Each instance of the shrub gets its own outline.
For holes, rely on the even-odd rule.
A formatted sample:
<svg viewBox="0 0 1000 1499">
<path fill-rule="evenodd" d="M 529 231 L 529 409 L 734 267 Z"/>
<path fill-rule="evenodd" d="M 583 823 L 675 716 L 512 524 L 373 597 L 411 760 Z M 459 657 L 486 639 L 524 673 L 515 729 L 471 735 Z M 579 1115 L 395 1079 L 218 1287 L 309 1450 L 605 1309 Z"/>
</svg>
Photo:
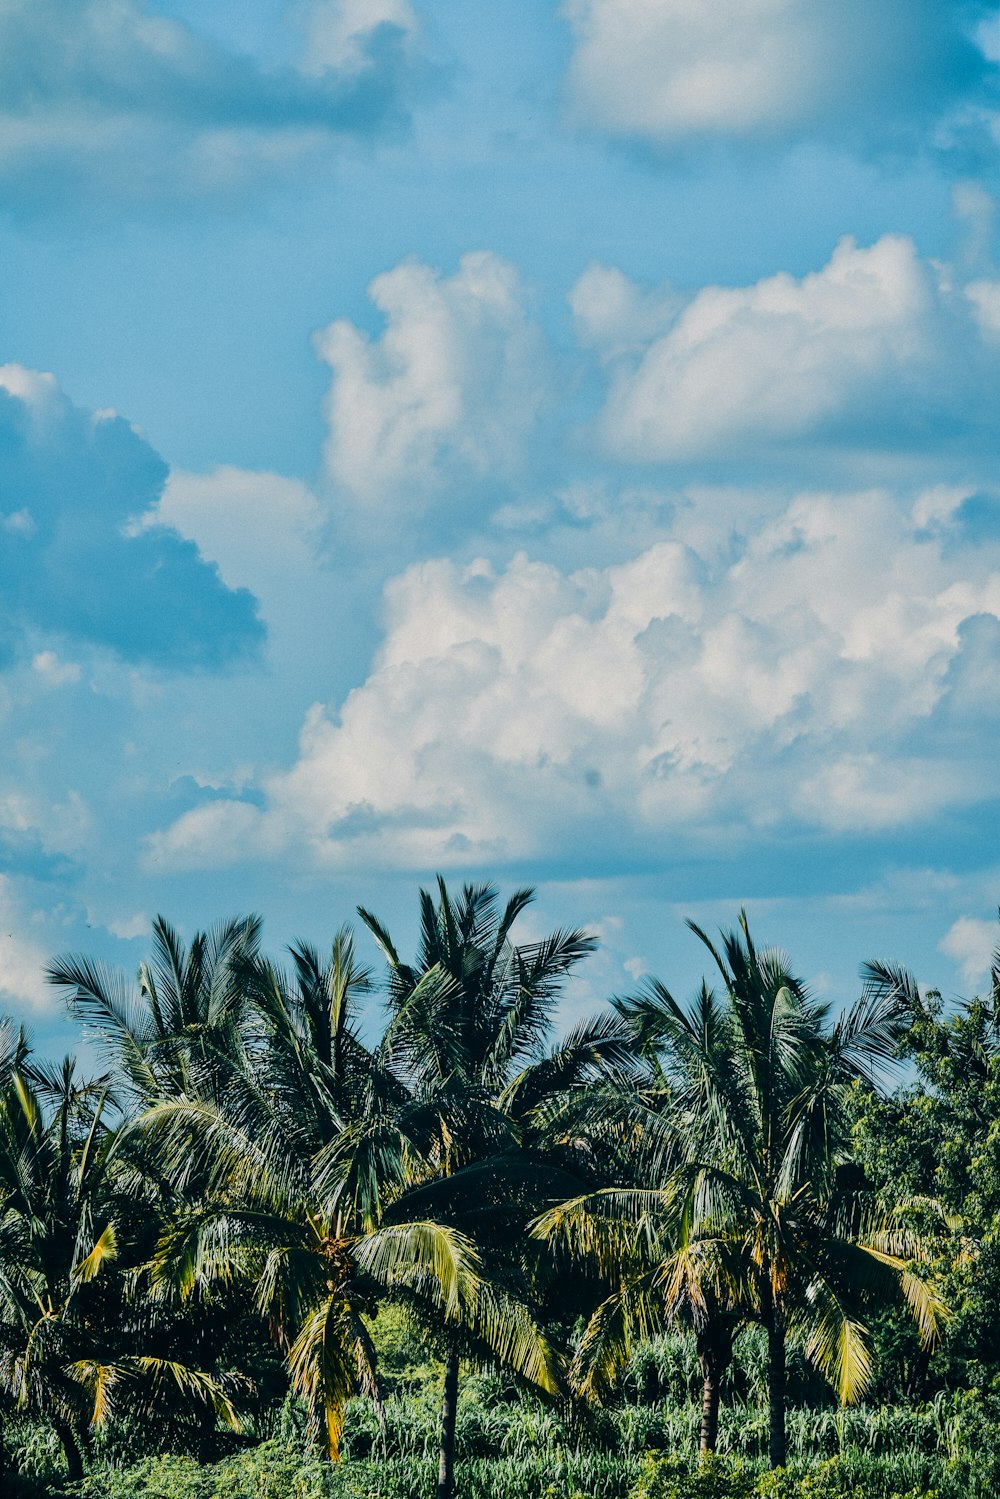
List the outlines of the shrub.
<svg viewBox="0 0 1000 1499">
<path fill-rule="evenodd" d="M 638 1485 L 634 1492 L 634 1499 L 751 1499 L 754 1492 L 754 1475 L 747 1465 L 739 1460 L 729 1461 L 713 1455 L 699 1459 L 693 1467 L 690 1461 L 673 1456 L 650 1456 L 644 1461 Z"/>
<path fill-rule="evenodd" d="M 711 1457 L 699 1459 L 696 1464 L 674 1457 L 650 1456 L 645 1462 L 632 1499 L 936 1499 L 935 1491 L 921 1486 L 909 1488 L 905 1493 L 893 1486 L 892 1464 L 870 1462 L 866 1475 L 845 1466 L 838 1457 L 813 1465 L 761 1472 L 745 1461 Z"/>
</svg>

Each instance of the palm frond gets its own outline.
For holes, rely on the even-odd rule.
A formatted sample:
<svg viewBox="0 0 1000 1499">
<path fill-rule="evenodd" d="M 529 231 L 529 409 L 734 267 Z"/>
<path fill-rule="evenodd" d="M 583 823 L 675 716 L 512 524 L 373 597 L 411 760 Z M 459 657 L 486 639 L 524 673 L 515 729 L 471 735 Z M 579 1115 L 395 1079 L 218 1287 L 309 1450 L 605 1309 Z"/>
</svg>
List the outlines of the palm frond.
<svg viewBox="0 0 1000 1499">
<path fill-rule="evenodd" d="M 117 1233 L 113 1224 L 109 1223 L 105 1227 L 88 1254 L 76 1264 L 72 1272 L 72 1280 L 75 1285 L 88 1283 L 98 1275 L 106 1263 L 116 1258 L 118 1251 Z"/>
<path fill-rule="evenodd" d="M 377 1282 L 389 1289 L 400 1286 L 416 1289 L 438 1301 L 448 1319 L 461 1323 L 469 1308 L 477 1304 L 482 1284 L 482 1261 L 472 1241 L 456 1230 L 430 1219 L 386 1226 L 360 1240 L 354 1247 L 353 1254 L 358 1265 Z"/>
<path fill-rule="evenodd" d="M 818 1278 L 810 1287 L 809 1296 L 812 1324 L 805 1346 L 806 1355 L 830 1380 L 842 1404 L 853 1404 L 870 1388 L 874 1373 L 868 1328 L 846 1308 L 830 1282 Z"/>
</svg>

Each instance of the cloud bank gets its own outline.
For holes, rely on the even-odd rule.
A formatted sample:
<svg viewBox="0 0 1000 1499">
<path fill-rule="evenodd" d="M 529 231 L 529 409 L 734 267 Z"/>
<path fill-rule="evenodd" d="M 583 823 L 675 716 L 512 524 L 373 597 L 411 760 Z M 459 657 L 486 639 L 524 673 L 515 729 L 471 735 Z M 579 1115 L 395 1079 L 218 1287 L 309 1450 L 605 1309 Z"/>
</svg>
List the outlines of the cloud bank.
<svg viewBox="0 0 1000 1499">
<path fill-rule="evenodd" d="M 673 534 L 620 564 L 571 572 L 518 555 L 505 567 L 440 560 L 414 565 L 386 587 L 386 635 L 369 678 L 333 712 L 316 705 L 305 719 L 297 764 L 264 782 L 264 807 L 223 800 L 193 811 L 156 836 L 150 848 L 158 867 L 182 868 L 304 849 L 319 868 L 354 861 L 414 868 L 535 858 L 601 847 L 605 857 L 645 858 L 664 841 L 694 851 L 802 828 L 825 834 L 874 834 L 924 822 L 993 794 L 993 766 L 967 728 L 981 708 L 974 680 L 1000 666 L 1000 544 L 964 534 L 962 492 L 936 492 L 909 506 L 886 492 L 801 495 L 770 519 L 752 521 L 735 544 L 720 531 L 706 544 L 705 498 L 678 517 Z"/>
</svg>

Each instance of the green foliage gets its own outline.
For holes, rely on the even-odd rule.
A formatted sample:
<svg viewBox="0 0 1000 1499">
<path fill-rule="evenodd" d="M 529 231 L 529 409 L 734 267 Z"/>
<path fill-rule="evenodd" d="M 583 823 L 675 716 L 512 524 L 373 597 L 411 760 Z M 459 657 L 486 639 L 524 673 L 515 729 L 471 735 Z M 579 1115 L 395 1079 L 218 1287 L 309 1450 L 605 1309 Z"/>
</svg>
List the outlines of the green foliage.
<svg viewBox="0 0 1000 1499">
<path fill-rule="evenodd" d="M 411 1308 L 398 1303 L 384 1302 L 378 1308 L 376 1315 L 366 1320 L 376 1352 L 380 1380 L 384 1391 L 408 1390 L 421 1385 L 440 1382 L 443 1367 L 442 1348 L 439 1339 L 428 1333 Z"/>
<path fill-rule="evenodd" d="M 408 965 L 376 917 L 360 912 L 386 957 L 387 1028 L 376 1044 L 362 1027 L 360 1007 L 373 985 L 344 927 L 326 954 L 299 942 L 283 968 L 260 956 L 258 918 L 236 919 L 184 942 L 162 919 L 135 984 L 84 957 L 58 960 L 50 974 L 107 1054 L 108 1076 L 95 1085 L 39 1062 L 14 1027 L 0 1027 L 0 1494 L 17 1499 L 418 1499 L 435 1491 L 443 1369 L 463 1368 L 454 1441 L 462 1499 L 996 1499 L 1000 1491 L 1000 959 L 989 995 L 948 1009 L 902 970 L 870 963 L 862 998 L 836 1022 L 791 974 L 781 953 L 754 947 L 746 924 L 706 948 L 723 984 L 681 1007 L 657 981 L 550 1044 L 561 987 L 593 942 L 575 930 L 516 945 L 512 931 L 532 892 L 518 890 L 504 906 L 492 886 L 467 886 L 455 899 L 443 884 L 420 895 L 420 940 Z M 768 1353 L 786 1356 L 787 1449 L 768 1432 Z M 887 1097 L 874 1082 L 895 1051 L 912 1063 L 908 1086 Z M 695 1462 L 701 1416 L 718 1399 L 717 1459 Z M 869 1402 L 842 1409 L 815 1366 L 834 1375 L 840 1394 Z M 942 1296 L 949 1314 L 939 1346 L 930 1348 Z"/>
<path fill-rule="evenodd" d="M 633 1347 L 622 1378 L 621 1391 L 625 1399 L 645 1405 L 701 1399 L 703 1375 L 694 1334 L 678 1328 L 641 1340 Z M 766 1373 L 767 1335 L 761 1327 L 747 1326 L 734 1343 L 732 1361 L 721 1378 L 722 1404 L 763 1405 L 767 1400 Z M 813 1408 L 834 1405 L 836 1400 L 826 1381 L 805 1356 L 801 1343 L 794 1343 L 787 1351 L 787 1376 L 789 1397 L 791 1404 Z"/>
<path fill-rule="evenodd" d="M 310 1457 L 297 1448 L 290 1449 L 281 1441 L 272 1441 L 214 1466 L 202 1466 L 187 1457 L 156 1457 L 128 1469 L 90 1476 L 80 1488 L 81 1499 L 326 1499 L 332 1492 L 329 1486 L 329 1467 L 317 1456 Z"/>
<path fill-rule="evenodd" d="M 693 1468 L 690 1461 L 671 1456 L 652 1455 L 644 1461 L 639 1482 L 634 1492 L 634 1499 L 750 1499 L 755 1489 L 753 1472 L 742 1462 L 728 1462 L 713 1455 L 704 1456 Z"/>
<path fill-rule="evenodd" d="M 271 1441 L 247 1453 L 207 1468 L 183 1457 L 158 1457 L 124 1470 L 90 1476 L 77 1491 L 80 1499 L 416 1499 L 434 1492 L 436 1460 L 415 1458 L 343 1463 L 333 1466 Z M 462 1499 L 583 1499 L 626 1499 L 636 1474 L 636 1464 L 600 1456 L 565 1453 L 556 1458 L 477 1458 L 463 1463 L 461 1474 Z"/>
<path fill-rule="evenodd" d="M 698 1417 L 697 1405 L 622 1406 L 604 1415 L 600 1429 L 577 1426 L 570 1412 L 521 1395 L 499 1376 L 470 1378 L 457 1435 L 459 1492 L 483 1499 L 621 1499 L 641 1493 L 645 1499 L 906 1499 L 995 1499 L 1000 1490 L 1000 1429 L 992 1403 L 966 1394 L 941 1399 L 928 1406 L 791 1412 L 789 1424 L 789 1467 L 776 1475 L 766 1473 L 767 1423 L 760 1412 L 745 1409 L 728 1412 L 720 1435 L 727 1452 L 708 1463 L 697 1464 L 690 1454 Z M 21 1431 L 19 1457 L 32 1445 L 35 1456 L 34 1477 L 0 1491 L 17 1499 L 220 1499 L 416 1499 L 433 1494 L 437 1460 L 437 1390 L 427 1388 L 386 1402 L 384 1442 L 369 1402 L 351 1401 L 342 1463 L 330 1466 L 311 1449 L 290 1405 L 274 1438 L 213 1465 L 202 1465 L 188 1455 L 159 1456 L 120 1466 L 97 1462 L 82 1490 L 68 1488 L 60 1449 L 41 1428 Z"/>
<path fill-rule="evenodd" d="M 921 1486 L 907 1488 L 905 1492 L 893 1486 L 896 1477 L 890 1464 L 867 1464 L 861 1472 L 856 1465 L 846 1465 L 837 1457 L 806 1469 L 786 1468 L 759 1473 L 744 1462 L 726 1460 L 710 1455 L 699 1460 L 696 1465 L 676 1458 L 652 1457 L 646 1460 L 632 1499 L 936 1499 L 935 1491 Z"/>
<path fill-rule="evenodd" d="M 951 1314 L 940 1345 L 931 1358 L 921 1355 L 907 1329 L 885 1315 L 878 1322 L 881 1374 L 876 1393 L 885 1400 L 904 1394 L 919 1399 L 941 1387 L 989 1388 L 1000 1373 L 997 1356 L 1000 1345 L 1000 998 L 995 967 L 990 997 L 966 1000 L 949 1009 L 934 991 L 919 997 L 911 1029 L 901 1049 L 915 1069 L 918 1080 L 888 1099 L 869 1088 L 858 1088 L 851 1102 L 854 1151 L 871 1182 L 882 1192 L 888 1187 L 936 1201 L 946 1216 L 950 1233 L 933 1265 Z"/>
</svg>

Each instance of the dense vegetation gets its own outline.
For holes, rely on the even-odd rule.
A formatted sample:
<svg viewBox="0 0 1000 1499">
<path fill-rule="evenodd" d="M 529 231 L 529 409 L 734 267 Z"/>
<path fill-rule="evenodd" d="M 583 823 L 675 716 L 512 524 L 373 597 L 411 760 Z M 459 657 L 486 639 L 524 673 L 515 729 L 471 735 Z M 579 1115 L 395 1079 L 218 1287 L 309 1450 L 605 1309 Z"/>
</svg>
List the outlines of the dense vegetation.
<svg viewBox="0 0 1000 1499">
<path fill-rule="evenodd" d="M 262 955 L 257 919 L 233 920 L 184 944 L 162 919 L 135 982 L 82 956 L 59 959 L 49 975 L 105 1056 L 99 1077 L 42 1062 L 10 1022 L 0 1032 L 0 1480 L 4 1493 L 150 1499 L 358 1499 L 418 1494 L 623 1499 L 987 1496 L 1000 1489 L 1000 971 L 988 995 L 947 1009 L 902 969 L 867 963 L 859 999 L 834 1020 L 774 949 L 757 948 L 745 919 L 716 941 L 696 927 L 712 977 L 685 1003 L 654 979 L 553 1043 L 554 1017 L 566 980 L 595 944 L 582 931 L 517 942 L 518 922 L 532 894 L 467 886 L 456 899 L 443 885 L 420 895 L 420 950 L 408 963 L 374 914 L 358 911 L 386 958 L 383 981 L 361 967 L 347 927 L 324 955 L 299 943 L 282 966 Z M 377 1042 L 360 1023 L 377 986 L 386 1022 Z"/>
</svg>

